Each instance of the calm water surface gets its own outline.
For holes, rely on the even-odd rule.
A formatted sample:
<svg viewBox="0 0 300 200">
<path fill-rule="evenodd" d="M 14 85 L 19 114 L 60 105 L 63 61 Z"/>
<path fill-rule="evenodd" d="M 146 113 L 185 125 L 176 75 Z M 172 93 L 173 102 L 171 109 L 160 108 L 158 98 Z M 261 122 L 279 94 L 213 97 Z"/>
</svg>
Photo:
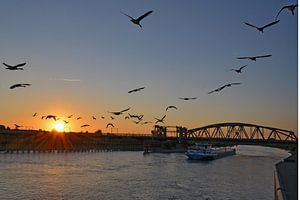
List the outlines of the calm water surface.
<svg viewBox="0 0 300 200">
<path fill-rule="evenodd" d="M 0 199 L 73 199 L 77 200 L 92 199 L 134 199 L 140 200 L 153 199 L 188 199 L 229 200 L 254 199 L 258 200 L 273 199 L 273 180 L 274 164 L 288 156 L 287 152 L 279 149 L 255 146 L 238 146 L 237 155 L 207 162 L 194 162 L 187 160 L 185 154 L 152 154 L 143 156 L 142 152 L 106 152 L 84 153 L 75 153 L 5 154 L 0 154 Z"/>
</svg>

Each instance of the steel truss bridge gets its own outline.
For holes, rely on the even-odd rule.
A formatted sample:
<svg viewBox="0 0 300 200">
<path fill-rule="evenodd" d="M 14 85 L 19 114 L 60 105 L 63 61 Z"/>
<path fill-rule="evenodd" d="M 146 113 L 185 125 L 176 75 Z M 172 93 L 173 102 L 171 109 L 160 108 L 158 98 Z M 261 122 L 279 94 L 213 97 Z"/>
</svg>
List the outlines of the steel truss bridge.
<svg viewBox="0 0 300 200">
<path fill-rule="evenodd" d="M 235 142 L 241 144 L 297 144 L 298 140 L 294 132 L 287 130 L 276 128 L 264 126 L 245 123 L 238 123 L 221 123 L 204 126 L 199 128 L 189 129 L 186 136 L 189 139 L 202 140 L 224 142 Z"/>
</svg>

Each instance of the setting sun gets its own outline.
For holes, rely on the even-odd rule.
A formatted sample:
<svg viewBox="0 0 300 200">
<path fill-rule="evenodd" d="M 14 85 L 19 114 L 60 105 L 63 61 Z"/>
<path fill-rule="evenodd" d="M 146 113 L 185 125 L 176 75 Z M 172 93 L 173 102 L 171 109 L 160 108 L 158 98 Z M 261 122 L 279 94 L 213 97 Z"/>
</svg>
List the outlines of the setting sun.
<svg viewBox="0 0 300 200">
<path fill-rule="evenodd" d="M 65 128 L 65 124 L 62 122 L 56 122 L 54 125 L 54 129 L 59 132 L 63 132 Z"/>
</svg>

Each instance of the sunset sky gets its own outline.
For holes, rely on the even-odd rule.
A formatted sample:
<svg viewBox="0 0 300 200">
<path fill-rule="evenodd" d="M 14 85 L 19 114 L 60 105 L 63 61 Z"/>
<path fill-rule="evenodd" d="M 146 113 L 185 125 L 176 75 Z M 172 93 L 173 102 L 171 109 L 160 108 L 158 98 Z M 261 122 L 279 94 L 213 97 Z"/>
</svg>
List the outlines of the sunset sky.
<svg viewBox="0 0 300 200">
<path fill-rule="evenodd" d="M 297 132 L 298 96 L 297 91 L 298 69 L 298 8 L 294 16 L 285 9 L 279 16 L 280 22 L 273 26 L 266 28 L 263 34 L 243 23 L 247 22 L 259 26 L 272 22 L 281 7 L 298 1 L 270 0 L 241 1 L 237 0 L 220 1 L 178 0 L 118 0 L 51 0 L 46 1 L 32 0 L 2 0 L 0 8 L 0 54 L 1 58 L 0 77 L 0 124 L 14 128 L 15 123 L 27 128 L 52 130 L 54 120 L 40 120 L 41 115 L 53 114 L 65 120 L 68 115 L 75 115 L 70 121 L 68 131 L 94 131 L 101 129 L 104 133 L 111 130 L 106 128 L 106 123 L 113 123 L 119 132 L 142 133 L 149 133 L 153 127 L 154 117 L 161 118 L 166 114 L 165 125 L 178 125 L 194 128 L 221 122 L 243 122 L 291 130 Z M 144 114 L 144 121 L 151 121 L 153 124 L 141 125 L 124 119 L 127 112 L 110 121 L 110 111 L 119 111 L 130 107 L 129 114 Z M 120 13 L 120 10 L 136 18 L 150 10 L 155 11 L 140 22 L 143 28 L 131 23 L 129 18 Z M 27 62 L 23 71 L 11 71 L 6 69 L 2 62 L 14 65 Z M 210 91 L 230 82 L 240 82 L 243 84 L 224 89 L 218 93 L 206 94 Z M 238 56 L 252 56 L 272 54 L 272 57 L 259 59 L 255 62 L 248 60 L 237 60 Z M 15 83 L 31 83 L 30 87 L 24 88 L 8 89 Z M 228 70 L 248 64 L 241 75 Z M 198 100 L 182 101 L 178 97 L 198 97 Z M 128 94 L 127 91 L 140 87 L 146 87 L 139 92 Z M 179 110 L 164 110 L 169 105 L 176 105 Z M 79 128 L 84 124 L 91 124 L 89 128 Z M 37 117 L 31 116 L 37 111 Z M 92 115 L 96 116 L 97 120 L 92 119 Z M 80 115 L 83 119 L 75 120 Z"/>
</svg>

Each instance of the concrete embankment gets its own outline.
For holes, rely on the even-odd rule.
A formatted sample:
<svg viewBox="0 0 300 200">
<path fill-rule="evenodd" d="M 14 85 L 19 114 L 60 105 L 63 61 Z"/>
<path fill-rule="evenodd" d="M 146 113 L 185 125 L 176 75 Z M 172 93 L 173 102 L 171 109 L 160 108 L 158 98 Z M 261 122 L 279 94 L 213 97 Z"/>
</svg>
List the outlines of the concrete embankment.
<svg viewBox="0 0 300 200">
<path fill-rule="evenodd" d="M 298 198 L 298 154 L 296 150 L 295 152 L 293 152 L 291 156 L 276 164 L 276 169 L 277 175 L 279 182 L 280 187 L 274 190 L 279 190 L 283 199 L 284 200 L 297 200 Z M 275 200 L 276 198 L 281 200 L 280 198 L 275 196 Z M 275 191 L 275 195 L 276 193 L 278 191 Z"/>
</svg>

